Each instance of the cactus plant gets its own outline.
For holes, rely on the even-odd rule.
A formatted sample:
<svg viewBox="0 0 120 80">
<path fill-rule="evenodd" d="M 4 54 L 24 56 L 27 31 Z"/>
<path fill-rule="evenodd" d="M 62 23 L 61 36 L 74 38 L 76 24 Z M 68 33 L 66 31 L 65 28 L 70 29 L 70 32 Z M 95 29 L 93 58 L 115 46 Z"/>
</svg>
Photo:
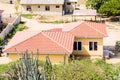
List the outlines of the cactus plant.
<svg viewBox="0 0 120 80">
<path fill-rule="evenodd" d="M 42 68 L 39 72 L 38 65 L 38 58 L 32 58 L 34 57 L 30 58 L 30 54 L 28 54 L 28 51 L 26 51 L 20 60 L 20 62 L 15 64 L 13 64 L 9 67 L 12 69 L 8 72 L 7 71 L 8 76 L 8 80 L 46 80 L 45 75 L 44 69 Z"/>
<path fill-rule="evenodd" d="M 46 74 L 46 78 L 49 80 L 54 80 L 53 77 L 53 70 L 51 62 L 48 55 L 47 57 L 46 55 L 46 61 L 44 65 L 44 69 Z"/>
</svg>

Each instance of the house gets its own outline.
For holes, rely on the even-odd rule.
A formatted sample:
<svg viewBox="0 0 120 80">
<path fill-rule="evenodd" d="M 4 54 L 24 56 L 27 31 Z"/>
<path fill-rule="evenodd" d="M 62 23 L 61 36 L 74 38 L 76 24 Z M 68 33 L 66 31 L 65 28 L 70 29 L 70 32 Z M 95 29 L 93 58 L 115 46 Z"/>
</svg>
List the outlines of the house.
<svg viewBox="0 0 120 80">
<path fill-rule="evenodd" d="M 66 14 L 73 13 L 74 10 L 77 2 L 77 0 L 21 0 L 20 3 L 22 7 L 22 13 L 31 13 L 45 15 L 62 15 Z"/>
<path fill-rule="evenodd" d="M 88 22 L 84 21 L 80 23 L 79 22 L 77 23 L 72 24 L 70 23 L 67 25 L 66 23 L 66 29 L 65 27 L 64 31 L 68 31 L 72 34 L 74 35 L 74 42 L 73 53 L 72 53 L 77 59 L 77 57 L 80 58 L 88 57 L 91 58 L 101 58 L 103 54 L 103 38 L 106 37 L 107 37 L 106 26 L 105 24 L 98 23 L 92 22 Z M 70 26 L 71 28 L 71 29 L 69 28 Z"/>
<path fill-rule="evenodd" d="M 95 20 L 96 22 L 97 11 L 92 9 L 81 9 L 79 10 L 74 10 L 73 15 L 75 17 L 81 17 L 81 19 L 88 20 Z"/>
<path fill-rule="evenodd" d="M 57 63 L 62 62 L 64 61 L 64 57 L 66 57 L 66 61 L 68 62 L 68 61 L 71 56 L 75 56 L 76 59 L 80 59 L 85 57 L 94 58 L 102 58 L 103 52 L 103 38 L 106 37 L 107 37 L 106 27 L 105 24 L 98 23 L 92 22 L 87 22 L 84 21 L 80 22 L 68 23 L 63 25 L 64 27 L 60 29 L 61 28 L 56 29 L 58 28 L 42 31 L 28 31 L 18 32 L 12 39 L 8 44 L 4 51 L 5 52 L 9 53 L 9 57 L 14 61 L 18 59 L 17 51 L 18 52 L 24 52 L 27 50 L 30 52 L 28 53 L 33 52 L 35 56 L 38 48 L 39 52 L 39 59 L 41 60 L 45 60 L 45 56 L 48 55 L 49 55 L 50 59 L 52 63 Z"/>
<path fill-rule="evenodd" d="M 5 52 L 9 53 L 9 58 L 13 60 L 11 61 L 15 61 L 18 60 L 20 56 L 18 56 L 20 52 L 21 53 L 22 53 L 26 51 L 27 49 L 29 52 L 29 53 L 33 52 L 34 56 L 37 56 L 37 48 L 39 51 L 39 60 L 45 60 L 47 55 L 49 55 L 49 57 L 52 63 L 57 63 L 64 62 L 64 56 L 66 56 L 66 60 L 67 62 L 70 55 L 71 53 L 72 55 L 73 44 L 74 40 L 74 36 L 68 32 L 51 32 L 47 31 L 46 33 L 46 31 L 42 32 L 38 31 L 24 31 L 22 32 L 18 32 L 12 39 L 9 43 L 7 47 L 5 48 L 4 52 Z"/>
</svg>

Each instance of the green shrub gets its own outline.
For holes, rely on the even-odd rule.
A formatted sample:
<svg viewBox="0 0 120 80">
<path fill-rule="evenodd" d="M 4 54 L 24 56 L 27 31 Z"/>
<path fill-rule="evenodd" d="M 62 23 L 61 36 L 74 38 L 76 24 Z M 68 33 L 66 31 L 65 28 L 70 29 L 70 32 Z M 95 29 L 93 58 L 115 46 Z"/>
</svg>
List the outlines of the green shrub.
<svg viewBox="0 0 120 80">
<path fill-rule="evenodd" d="M 47 79 L 48 80 L 119 80 L 120 78 L 120 64 L 116 64 L 116 65 L 109 64 L 102 60 L 98 59 L 94 61 L 86 59 L 87 60 L 83 60 L 77 61 L 79 60 L 74 60 L 64 65 L 64 64 L 51 65 L 51 63 L 49 59 L 50 58 L 46 58 L 46 62 L 40 61 L 38 61 L 38 65 L 40 66 L 40 69 L 42 69 L 44 65 L 44 68 L 43 73 L 45 69 L 45 76 Z M 20 62 L 21 61 L 16 61 L 18 62 L 14 62 L 4 65 L 0 65 L 0 69 L 1 73 L 0 71 L 1 74 L 5 72 L 6 71 L 8 71 L 8 67 L 9 65 L 13 65 Z M 5 77 L 0 77 L 0 79 L 4 80 L 3 78 Z"/>
<path fill-rule="evenodd" d="M 63 80 L 105 80 L 105 78 L 103 72 L 102 72 L 100 67 L 97 66 L 89 60 L 83 60 L 81 61 L 75 61 L 71 62 L 68 64 L 64 66 L 63 65 L 57 66 L 54 67 L 55 73 L 55 77 L 56 75 L 55 80 L 60 80 L 58 79 Z"/>
<path fill-rule="evenodd" d="M 8 64 L 1 64 L 0 67 L 0 74 L 2 74 L 6 72 L 7 70 L 8 72 Z"/>
<path fill-rule="evenodd" d="M 21 16 L 25 18 L 32 19 L 33 16 L 37 16 L 37 14 L 21 14 Z"/>
<path fill-rule="evenodd" d="M 4 37 L 0 37 L 0 45 L 1 47 L 4 43 Z"/>
<path fill-rule="evenodd" d="M 118 41 L 117 40 L 116 45 L 120 46 L 120 41 Z"/>
<path fill-rule="evenodd" d="M 40 60 L 38 60 L 38 66 L 42 67 L 43 66 L 45 62 Z"/>
<path fill-rule="evenodd" d="M 6 37 L 6 39 L 10 39 L 13 35 L 16 35 L 14 34 L 18 31 L 24 31 L 22 30 L 27 29 L 26 25 L 25 27 L 23 22 L 18 23 L 20 24 L 15 25 L 11 31 Z"/>
</svg>

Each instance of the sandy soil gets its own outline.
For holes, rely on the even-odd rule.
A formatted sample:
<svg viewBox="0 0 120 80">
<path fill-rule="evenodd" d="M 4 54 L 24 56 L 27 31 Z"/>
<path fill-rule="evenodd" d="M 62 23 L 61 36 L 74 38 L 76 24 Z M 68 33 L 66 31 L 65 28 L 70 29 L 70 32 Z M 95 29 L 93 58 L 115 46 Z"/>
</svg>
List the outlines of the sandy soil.
<svg viewBox="0 0 120 80">
<path fill-rule="evenodd" d="M 107 46 L 115 46 L 116 41 L 120 40 L 120 23 L 106 23 L 107 27 L 107 29 L 108 37 L 105 37 L 104 40 L 104 45 Z"/>
<path fill-rule="evenodd" d="M 108 37 L 104 38 L 104 45 L 107 46 L 115 46 L 116 41 L 120 40 L 120 22 L 118 23 L 107 23 L 106 22 L 107 26 Z M 120 53 L 116 53 L 118 54 L 113 58 L 111 58 L 105 62 L 115 64 L 116 63 L 120 63 Z"/>
<path fill-rule="evenodd" d="M 120 63 L 120 53 L 119 53 L 113 58 L 111 58 L 105 62 L 112 64 Z"/>
<path fill-rule="evenodd" d="M 15 6 L 15 4 L 4 3 L 0 2 L 0 10 L 4 10 L 3 14 L 6 15 L 12 14 L 16 13 Z M 21 12 L 21 6 L 19 4 L 19 12 Z"/>
</svg>

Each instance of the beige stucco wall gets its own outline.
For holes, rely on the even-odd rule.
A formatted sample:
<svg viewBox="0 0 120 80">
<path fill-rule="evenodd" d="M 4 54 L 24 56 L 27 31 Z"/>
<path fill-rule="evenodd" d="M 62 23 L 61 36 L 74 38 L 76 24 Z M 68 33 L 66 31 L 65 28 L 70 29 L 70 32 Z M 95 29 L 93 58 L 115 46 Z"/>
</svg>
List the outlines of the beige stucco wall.
<svg viewBox="0 0 120 80">
<path fill-rule="evenodd" d="M 62 15 L 62 4 L 57 5 L 53 4 L 47 6 L 50 6 L 50 11 L 46 11 L 45 8 L 46 5 L 42 5 L 44 4 L 40 5 L 42 4 L 38 5 L 40 4 L 36 5 L 28 5 L 31 6 L 32 10 L 32 13 L 44 15 Z M 30 12 L 26 10 L 27 5 L 22 5 L 22 13 L 30 13 Z M 61 6 L 58 8 L 56 8 L 56 6 Z M 40 8 L 37 7 L 40 6 Z"/>
<path fill-rule="evenodd" d="M 64 58 L 65 54 L 48 54 L 50 55 L 46 54 L 38 54 L 40 55 L 35 54 L 32 56 L 37 57 L 38 55 L 38 59 L 44 61 L 46 60 L 46 56 L 50 56 L 49 57 L 52 63 L 63 63 L 64 62 Z M 17 53 L 9 53 L 9 56 L 8 57 L 13 61 L 15 61 L 19 59 L 22 55 L 18 55 Z M 68 62 L 69 56 L 69 54 L 66 54 L 66 62 Z"/>
<path fill-rule="evenodd" d="M 98 56 L 102 57 L 103 53 L 103 38 L 75 38 L 75 41 L 81 41 L 82 43 L 82 50 L 80 51 L 73 51 L 73 54 L 83 56 Z M 89 51 L 89 43 L 90 41 L 94 41 L 98 42 L 98 50 L 96 51 Z"/>
</svg>

